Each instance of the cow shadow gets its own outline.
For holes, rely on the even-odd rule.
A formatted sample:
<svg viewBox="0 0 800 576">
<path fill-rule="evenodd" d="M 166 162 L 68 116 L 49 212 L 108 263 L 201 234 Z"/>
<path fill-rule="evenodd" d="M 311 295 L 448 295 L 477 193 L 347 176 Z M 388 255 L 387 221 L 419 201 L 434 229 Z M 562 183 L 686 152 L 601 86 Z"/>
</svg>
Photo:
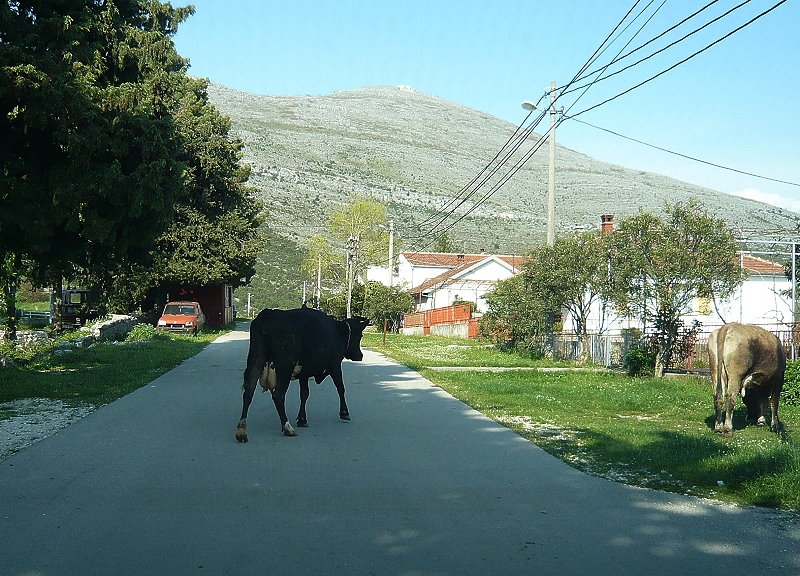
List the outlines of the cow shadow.
<svg viewBox="0 0 800 576">
<path fill-rule="evenodd" d="M 733 415 L 733 430 L 741 430 L 745 428 L 749 425 L 756 426 L 756 423 L 748 420 L 746 407 L 740 406 L 735 409 Z M 716 414 L 712 412 L 705 420 L 706 425 L 710 430 L 715 431 L 716 418 Z"/>
</svg>

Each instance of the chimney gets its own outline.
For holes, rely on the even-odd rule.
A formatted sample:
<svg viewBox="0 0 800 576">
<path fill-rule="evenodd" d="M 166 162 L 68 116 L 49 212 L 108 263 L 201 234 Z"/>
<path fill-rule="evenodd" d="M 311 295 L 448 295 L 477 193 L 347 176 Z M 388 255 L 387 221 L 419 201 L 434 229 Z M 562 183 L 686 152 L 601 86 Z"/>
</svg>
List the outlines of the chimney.
<svg viewBox="0 0 800 576">
<path fill-rule="evenodd" d="M 614 226 L 614 214 L 602 214 L 601 217 L 601 231 L 603 234 L 613 232 Z"/>
</svg>

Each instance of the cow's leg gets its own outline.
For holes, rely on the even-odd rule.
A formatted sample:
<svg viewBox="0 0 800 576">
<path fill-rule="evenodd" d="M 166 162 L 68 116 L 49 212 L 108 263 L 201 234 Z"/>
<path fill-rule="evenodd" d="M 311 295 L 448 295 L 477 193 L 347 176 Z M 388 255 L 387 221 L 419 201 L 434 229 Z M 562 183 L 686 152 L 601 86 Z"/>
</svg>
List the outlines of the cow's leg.
<svg viewBox="0 0 800 576">
<path fill-rule="evenodd" d="M 251 348 L 248 354 L 247 363 L 243 378 L 243 406 L 240 420 L 237 426 L 236 435 L 236 439 L 240 442 L 246 443 L 248 439 L 246 427 L 247 427 L 247 416 L 250 404 L 251 404 L 258 381 L 266 364 L 266 361 L 262 354 L 257 353 Z"/>
<path fill-rule="evenodd" d="M 330 375 L 334 382 L 340 399 L 340 408 L 339 413 L 340 419 L 348 421 L 351 420 L 348 407 L 345 398 L 345 388 L 344 386 L 341 365 L 331 368 Z"/>
<path fill-rule="evenodd" d="M 772 388 L 772 392 L 770 397 L 771 417 L 771 423 L 770 428 L 772 432 L 779 433 L 782 431 L 782 425 L 778 417 L 778 408 L 780 393 L 783 385 L 781 385 Z"/>
<path fill-rule="evenodd" d="M 277 383 L 276 387 L 272 392 L 272 398 L 279 416 L 281 424 L 281 430 L 285 436 L 296 436 L 295 430 L 289 423 L 285 408 L 285 397 L 290 383 L 291 375 L 291 367 L 288 371 L 285 369 L 277 368 Z"/>
<path fill-rule="evenodd" d="M 306 403 L 310 394 L 309 389 L 308 378 L 299 377 L 300 393 L 300 407 L 296 422 L 298 427 L 307 427 L 308 425 L 306 413 Z"/>
<path fill-rule="evenodd" d="M 714 378 L 715 386 L 714 396 L 715 414 L 715 430 L 720 433 L 724 433 L 725 407 L 727 396 L 728 382 L 724 367 L 718 367 Z"/>
<path fill-rule="evenodd" d="M 732 386 L 729 381 L 726 395 L 725 414 L 725 421 L 721 431 L 722 434 L 728 436 L 732 435 L 734 430 L 733 425 L 733 415 L 741 386 Z M 739 383 L 739 378 L 735 382 Z"/>
</svg>

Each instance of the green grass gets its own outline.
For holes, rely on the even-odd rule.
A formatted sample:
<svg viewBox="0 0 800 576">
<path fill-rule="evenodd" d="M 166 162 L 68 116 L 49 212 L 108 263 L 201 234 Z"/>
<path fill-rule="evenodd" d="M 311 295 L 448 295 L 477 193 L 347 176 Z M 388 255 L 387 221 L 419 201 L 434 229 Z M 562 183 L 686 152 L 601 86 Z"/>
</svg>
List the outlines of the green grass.
<svg viewBox="0 0 800 576">
<path fill-rule="evenodd" d="M 108 403 L 141 387 L 200 351 L 210 342 L 224 332 L 219 330 L 206 330 L 196 337 L 160 334 L 149 340 L 129 342 L 102 342 L 86 348 L 75 348 L 68 351 L 48 352 L 42 349 L 30 359 L 19 361 L 15 367 L 0 368 L 0 403 L 27 398 L 45 398 L 65 401 L 72 405 L 86 404 L 97 407 Z"/>
<path fill-rule="evenodd" d="M 745 424 L 746 411 L 741 403 L 735 415 L 736 434 L 730 439 L 714 433 L 712 395 L 709 382 L 698 377 L 632 378 L 617 372 L 581 369 L 533 370 L 484 371 L 432 370 L 429 366 L 519 367 L 543 367 L 543 363 L 521 358 L 472 342 L 440 338 L 388 335 L 385 348 L 381 335 L 366 334 L 363 344 L 419 371 L 437 385 L 474 408 L 515 431 L 576 468 L 595 475 L 634 485 L 705 497 L 747 505 L 756 505 L 800 511 L 800 452 L 797 445 L 797 432 L 800 428 L 800 407 L 781 405 L 781 418 L 786 430 L 782 435 L 771 434 L 768 429 Z"/>
</svg>

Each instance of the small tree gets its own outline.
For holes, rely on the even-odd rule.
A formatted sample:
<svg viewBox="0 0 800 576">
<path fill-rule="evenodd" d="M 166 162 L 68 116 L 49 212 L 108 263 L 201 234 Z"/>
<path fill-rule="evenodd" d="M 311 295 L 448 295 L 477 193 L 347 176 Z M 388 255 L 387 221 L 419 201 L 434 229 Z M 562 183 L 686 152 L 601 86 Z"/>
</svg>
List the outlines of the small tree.
<svg viewBox="0 0 800 576">
<path fill-rule="evenodd" d="M 443 232 L 436 240 L 434 251 L 441 253 L 453 253 L 457 251 L 454 244 L 447 232 Z"/>
<path fill-rule="evenodd" d="M 546 332 L 546 307 L 543 301 L 526 288 L 522 274 L 497 282 L 493 290 L 485 295 L 488 310 L 480 320 L 479 329 L 481 335 L 505 346 L 535 355 L 543 355 L 542 339 Z"/>
<path fill-rule="evenodd" d="M 629 315 L 641 317 L 645 324 L 646 329 L 654 334 L 655 362 L 655 375 L 659 378 L 675 353 L 682 324 L 681 316 L 690 311 L 694 298 L 728 298 L 745 279 L 745 273 L 740 267 L 736 256 L 738 247 L 733 236 L 725 227 L 724 221 L 713 217 L 693 198 L 687 203 L 667 204 L 664 219 L 646 212 L 624 220 L 611 237 L 613 299 L 619 310 Z"/>
<path fill-rule="evenodd" d="M 555 316 L 563 310 L 568 311 L 573 323 L 573 330 L 580 340 L 581 358 L 584 362 L 588 359 L 590 352 L 588 344 L 588 321 L 594 306 L 606 297 L 610 290 L 608 241 L 606 236 L 598 232 L 586 232 L 579 234 L 559 237 L 553 246 L 542 246 L 533 250 L 529 258 L 523 266 L 523 273 L 527 290 L 540 296 L 551 314 Z"/>
<path fill-rule="evenodd" d="M 411 293 L 399 286 L 388 287 L 378 282 L 369 282 L 364 301 L 362 314 L 371 320 L 372 324 L 382 331 L 385 324 L 389 332 L 398 332 L 401 325 L 402 316 L 415 310 L 415 303 Z"/>
<path fill-rule="evenodd" d="M 348 255 L 347 264 L 347 316 L 352 313 L 352 292 L 359 277 L 366 281 L 365 274 L 367 266 L 387 261 L 389 234 L 387 230 L 381 226 L 387 219 L 386 204 L 355 195 L 347 205 L 331 214 L 328 221 L 328 228 L 332 236 L 343 242 Z"/>
</svg>

